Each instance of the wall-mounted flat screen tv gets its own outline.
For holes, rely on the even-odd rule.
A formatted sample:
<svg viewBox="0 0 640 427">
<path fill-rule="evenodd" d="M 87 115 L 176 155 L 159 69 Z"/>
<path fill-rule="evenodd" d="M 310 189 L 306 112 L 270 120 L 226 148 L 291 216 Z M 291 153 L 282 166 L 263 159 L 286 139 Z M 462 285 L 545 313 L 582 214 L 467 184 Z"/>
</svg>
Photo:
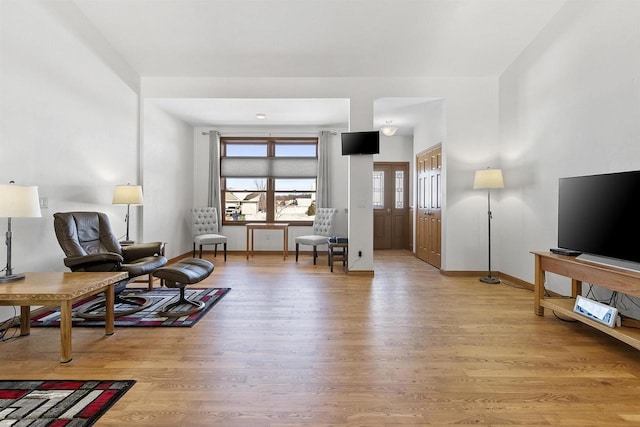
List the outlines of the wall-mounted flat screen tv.
<svg viewBox="0 0 640 427">
<path fill-rule="evenodd" d="M 375 154 L 379 154 L 379 131 L 365 131 L 363 132 L 346 132 L 341 134 L 342 144 L 342 155 L 352 155 Z"/>
<path fill-rule="evenodd" d="M 579 258 L 636 270 L 640 269 L 640 171 L 625 172 L 563 178 L 559 180 L 558 228 L 558 247 L 568 249 L 583 253 Z"/>
</svg>

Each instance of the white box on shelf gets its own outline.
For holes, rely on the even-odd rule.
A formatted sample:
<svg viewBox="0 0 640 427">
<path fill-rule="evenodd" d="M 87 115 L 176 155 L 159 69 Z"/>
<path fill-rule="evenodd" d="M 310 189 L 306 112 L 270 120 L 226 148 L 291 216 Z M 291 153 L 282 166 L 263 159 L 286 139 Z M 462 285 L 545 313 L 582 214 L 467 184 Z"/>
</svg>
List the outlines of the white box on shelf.
<svg viewBox="0 0 640 427">
<path fill-rule="evenodd" d="M 606 325 L 610 327 L 615 327 L 618 316 L 618 310 L 615 308 L 605 304 L 581 296 L 577 296 L 573 311 L 598 322 Z"/>
</svg>

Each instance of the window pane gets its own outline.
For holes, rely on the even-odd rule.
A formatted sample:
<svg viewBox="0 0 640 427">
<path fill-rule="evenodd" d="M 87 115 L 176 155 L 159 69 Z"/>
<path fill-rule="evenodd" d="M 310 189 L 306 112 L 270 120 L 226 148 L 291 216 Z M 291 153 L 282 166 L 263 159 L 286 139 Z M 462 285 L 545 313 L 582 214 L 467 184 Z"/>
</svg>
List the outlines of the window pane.
<svg viewBox="0 0 640 427">
<path fill-rule="evenodd" d="M 316 157 L 316 144 L 275 144 L 275 155 L 278 157 Z"/>
<path fill-rule="evenodd" d="M 267 189 L 267 178 L 226 178 L 225 183 L 225 189 L 228 191 L 232 191 L 245 190 L 249 191 L 256 190 L 263 191 Z"/>
<path fill-rule="evenodd" d="M 226 157 L 237 157 L 241 156 L 248 157 L 254 156 L 255 157 L 263 157 L 267 156 L 267 144 L 232 144 L 226 143 Z"/>
<path fill-rule="evenodd" d="M 380 209 L 384 208 L 384 171 L 373 171 L 373 209 Z"/>
<path fill-rule="evenodd" d="M 316 191 L 316 179 L 275 179 L 275 191 L 294 191 L 298 192 L 305 191 Z"/>
<path fill-rule="evenodd" d="M 404 203 L 404 171 L 395 171 L 395 207 L 402 210 Z"/>
<path fill-rule="evenodd" d="M 275 219 L 277 221 L 313 221 L 315 216 L 315 192 L 307 193 L 276 192 L 275 195 L 274 205 Z"/>
<path fill-rule="evenodd" d="M 225 220 L 232 221 L 236 220 L 245 221 L 266 221 L 266 192 L 235 192 L 225 191 Z"/>
</svg>

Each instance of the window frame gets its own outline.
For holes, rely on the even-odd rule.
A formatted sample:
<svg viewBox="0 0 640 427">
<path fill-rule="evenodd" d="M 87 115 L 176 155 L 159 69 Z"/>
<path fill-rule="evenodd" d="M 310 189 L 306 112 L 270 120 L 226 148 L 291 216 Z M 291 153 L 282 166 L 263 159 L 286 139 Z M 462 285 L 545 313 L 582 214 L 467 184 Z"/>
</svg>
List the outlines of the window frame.
<svg viewBox="0 0 640 427">
<path fill-rule="evenodd" d="M 313 224 L 313 220 L 304 221 L 286 220 L 276 220 L 276 208 L 275 204 L 276 198 L 276 193 L 280 193 L 275 188 L 275 181 L 278 179 L 290 179 L 290 177 L 254 177 L 258 179 L 266 179 L 266 190 L 250 190 L 254 193 L 266 193 L 266 219 L 262 221 L 258 220 L 228 220 L 226 214 L 226 193 L 230 192 L 227 188 L 227 177 L 221 174 L 220 179 L 220 188 L 222 208 L 222 225 L 227 226 L 243 226 L 249 223 L 287 223 L 298 226 L 309 226 Z M 267 148 L 266 158 L 287 158 L 292 156 L 276 156 L 276 145 L 313 145 L 315 148 L 315 156 L 312 158 L 318 159 L 318 137 L 288 137 L 266 136 L 255 137 L 247 136 L 226 137 L 220 136 L 220 162 L 219 167 L 222 172 L 222 160 L 227 157 L 227 145 L 260 145 L 265 144 Z M 299 191 L 300 193 L 309 194 L 317 194 L 317 173 L 316 171 L 315 182 L 315 186 L 316 190 L 310 190 Z M 286 191 L 289 193 L 294 193 L 297 191 Z M 312 196 L 313 200 L 317 199 Z"/>
</svg>

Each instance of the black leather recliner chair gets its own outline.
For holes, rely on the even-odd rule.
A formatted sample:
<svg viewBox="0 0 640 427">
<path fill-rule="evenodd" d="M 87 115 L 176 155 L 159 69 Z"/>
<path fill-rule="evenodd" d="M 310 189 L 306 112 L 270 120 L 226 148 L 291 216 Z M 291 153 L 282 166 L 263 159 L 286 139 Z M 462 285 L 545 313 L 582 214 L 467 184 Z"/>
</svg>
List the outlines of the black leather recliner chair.
<svg viewBox="0 0 640 427">
<path fill-rule="evenodd" d="M 146 243 L 138 243 L 122 247 L 112 232 L 109 220 L 106 214 L 98 212 L 60 212 L 54 214 L 54 226 L 57 239 L 66 256 L 63 263 L 72 271 L 91 271 L 95 272 L 124 271 L 129 272 L 129 278 L 115 285 L 116 303 L 127 303 L 133 308 L 123 311 L 117 310 L 114 316 L 123 316 L 143 309 L 149 302 L 148 298 L 133 297 L 124 298 L 119 295 L 126 287 L 128 282 L 135 277 L 151 274 L 157 269 L 167 264 L 167 259 L 161 255 L 164 243 L 160 242 Z M 103 315 L 88 314 L 95 311 L 96 306 L 92 306 L 86 313 L 77 313 L 80 317 L 92 318 L 103 317 Z M 100 303 L 104 306 L 104 300 Z"/>
</svg>

